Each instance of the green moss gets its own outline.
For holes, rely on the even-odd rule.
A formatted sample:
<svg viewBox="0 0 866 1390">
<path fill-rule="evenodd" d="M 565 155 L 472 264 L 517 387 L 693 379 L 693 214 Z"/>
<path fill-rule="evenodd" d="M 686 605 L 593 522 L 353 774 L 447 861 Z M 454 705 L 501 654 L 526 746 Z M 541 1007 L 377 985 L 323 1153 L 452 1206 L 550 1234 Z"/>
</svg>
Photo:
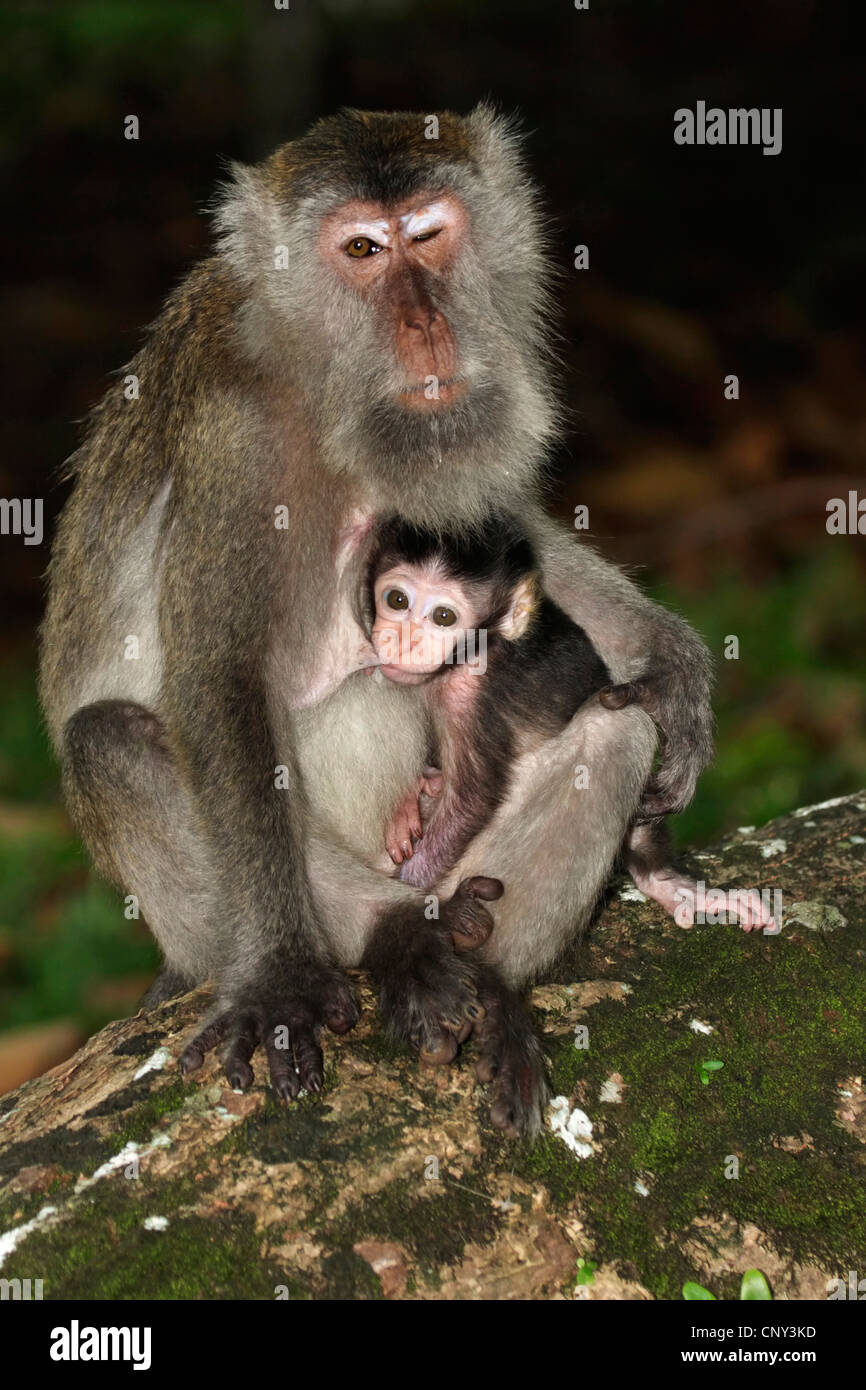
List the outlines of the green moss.
<svg viewBox="0 0 866 1390">
<path fill-rule="evenodd" d="M 866 1015 L 866 973 L 861 969 L 866 931 L 851 925 L 830 939 L 751 938 L 732 928 L 704 926 L 678 938 L 643 936 L 634 990 L 625 1003 L 604 1000 L 588 1012 L 591 1049 L 578 1053 L 567 1038 L 554 1038 L 549 1047 L 557 1092 L 596 1096 L 610 1072 L 620 1072 L 626 1085 L 621 1105 L 583 1103 L 595 1125 L 601 1149 L 590 1159 L 578 1161 L 556 1137 L 546 1134 L 530 1153 L 515 1149 L 514 1169 L 529 1180 L 543 1181 L 560 1209 L 582 1198 L 599 1260 L 617 1261 L 659 1297 L 678 1298 L 683 1281 L 697 1275 L 676 1245 L 696 1217 L 719 1218 L 724 1214 L 759 1226 L 779 1250 L 803 1262 L 816 1258 L 846 1268 L 866 1264 L 866 1202 L 862 1179 L 862 1147 L 835 1124 L 836 1083 L 846 1075 L 862 1072 L 863 1020 Z M 806 1131 L 814 1148 L 791 1154 L 773 1142 Z M 725 1062 L 707 1087 L 701 1084 L 697 1064 L 711 1058 Z M 696 1034 L 688 1026 L 694 1016 L 715 1026 L 712 1036 Z M 724 1176 L 729 1155 L 740 1157 L 739 1178 Z M 724 1297 L 738 1297 L 737 1279 L 719 1290 Z M 638 1176 L 650 1187 L 648 1198 L 634 1191 Z M 702 1240 L 713 1240 L 711 1225 L 700 1232 Z"/>
<path fill-rule="evenodd" d="M 153 1088 L 153 1075 L 149 1074 L 110 1098 L 108 1102 L 87 1112 L 89 1117 L 106 1115 L 116 1113 L 123 1118 L 112 1128 L 111 1139 L 117 1151 L 129 1143 L 144 1143 L 169 1116 L 183 1109 L 189 1098 L 189 1086 L 181 1079 Z"/>
<path fill-rule="evenodd" d="M 9 1277 L 28 1277 L 28 1271 L 38 1270 L 45 1283 L 45 1297 L 51 1299 L 272 1299 L 276 1285 L 288 1282 L 279 1269 L 260 1260 L 260 1240 L 252 1215 L 236 1212 L 212 1218 L 174 1212 L 165 1231 L 147 1231 L 143 1224 L 150 1215 L 166 1216 L 175 1206 L 167 1185 L 157 1193 L 138 1193 L 139 1184 L 113 1178 L 100 1185 L 72 1216 L 55 1229 L 36 1230 L 8 1260 L 3 1272 Z"/>
</svg>

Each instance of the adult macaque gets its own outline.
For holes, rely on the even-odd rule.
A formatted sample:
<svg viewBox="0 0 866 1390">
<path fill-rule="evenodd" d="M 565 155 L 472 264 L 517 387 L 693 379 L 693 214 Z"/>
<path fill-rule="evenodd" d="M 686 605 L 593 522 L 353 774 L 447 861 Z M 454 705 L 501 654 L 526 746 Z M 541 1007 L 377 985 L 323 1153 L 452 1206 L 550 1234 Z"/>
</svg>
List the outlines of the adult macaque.
<svg viewBox="0 0 866 1390">
<path fill-rule="evenodd" d="M 513 989 L 542 970 L 588 919 L 631 823 L 683 808 L 712 752 L 708 654 L 695 634 L 544 514 L 538 481 L 557 416 L 546 342 L 545 240 L 541 215 L 509 125 L 482 106 L 465 118 L 443 113 L 435 141 L 423 116 L 342 111 L 253 168 L 236 168 L 219 206 L 217 254 L 191 270 L 127 369 L 140 379 L 140 399 L 126 400 L 119 379 L 93 412 L 83 445 L 70 464 L 77 483 L 57 532 L 42 650 L 42 696 L 72 815 L 100 870 L 137 896 L 167 962 L 153 999 L 211 977 L 219 980 L 219 1008 L 184 1054 L 187 1070 L 220 1041 L 230 1084 L 249 1086 L 253 1050 L 263 1044 L 278 1095 L 322 1087 L 319 1028 L 350 1029 L 357 1011 L 342 967 L 369 963 L 389 1022 L 431 1055 L 447 1054 L 468 1025 L 481 1029 L 481 1075 L 494 1077 L 492 1119 L 511 1133 L 538 1126 L 543 1085 L 539 1050 Z M 361 592 L 365 526 L 395 510 L 420 525 L 456 532 L 503 508 L 522 517 L 539 560 L 545 592 L 584 629 L 617 683 L 639 682 L 642 701 L 614 711 L 590 701 L 540 756 L 522 759 L 505 801 L 439 888 L 440 920 L 427 920 L 424 893 L 382 871 L 381 825 L 424 763 L 427 731 L 410 690 L 357 673 L 328 695 L 325 650 Z M 484 904 L 459 886 L 477 876 L 508 880 L 483 962 L 453 951 L 448 920 Z M 359 538 L 337 580 L 348 527 Z M 658 729 L 665 735 L 662 763 L 651 778 Z M 589 768 L 588 787 L 575 789 L 574 766 Z M 276 1045 L 285 1024 L 292 1050 Z"/>
</svg>

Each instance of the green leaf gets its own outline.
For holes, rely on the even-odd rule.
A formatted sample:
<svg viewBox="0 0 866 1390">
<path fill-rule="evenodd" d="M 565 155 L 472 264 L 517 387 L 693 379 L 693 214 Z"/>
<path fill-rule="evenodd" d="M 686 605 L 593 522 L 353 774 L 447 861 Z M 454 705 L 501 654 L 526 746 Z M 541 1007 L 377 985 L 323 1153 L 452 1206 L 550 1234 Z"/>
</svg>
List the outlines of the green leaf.
<svg viewBox="0 0 866 1390">
<path fill-rule="evenodd" d="M 747 1300 L 772 1301 L 772 1294 L 767 1281 L 762 1272 L 757 1269 L 750 1269 L 745 1272 L 742 1279 L 740 1295 L 740 1300 Z"/>
<path fill-rule="evenodd" d="M 683 1298 L 687 1301 L 717 1301 L 714 1295 L 702 1286 L 694 1282 L 686 1282 L 683 1286 Z"/>
</svg>

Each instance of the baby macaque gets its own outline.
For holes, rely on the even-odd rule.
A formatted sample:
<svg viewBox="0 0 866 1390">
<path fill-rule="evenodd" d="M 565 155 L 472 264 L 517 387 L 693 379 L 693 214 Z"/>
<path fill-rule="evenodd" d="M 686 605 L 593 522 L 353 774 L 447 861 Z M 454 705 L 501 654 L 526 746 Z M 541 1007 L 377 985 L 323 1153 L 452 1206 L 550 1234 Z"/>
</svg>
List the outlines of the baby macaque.
<svg viewBox="0 0 866 1390">
<path fill-rule="evenodd" d="M 385 832 L 386 847 L 403 881 L 430 889 L 444 878 L 508 794 L 515 761 L 562 731 L 583 703 L 595 694 L 611 710 L 641 699 L 641 683 L 611 686 L 609 671 L 585 632 L 543 593 L 531 544 L 512 516 L 498 516 L 475 532 L 441 536 L 395 518 L 379 526 L 369 572 L 369 595 L 373 615 L 371 639 L 383 676 L 396 683 L 424 686 L 435 738 L 430 763 L 396 808 Z M 665 823 L 660 819 L 632 826 L 623 849 L 623 861 L 642 891 L 664 906 L 681 926 L 694 921 L 696 884 L 671 868 L 671 842 Z M 730 910 L 746 930 L 773 924 L 758 895 L 732 894 Z M 489 900 L 501 894 L 499 879 L 479 879 L 476 895 Z"/>
<path fill-rule="evenodd" d="M 542 593 L 531 544 L 511 517 L 500 517 L 465 535 L 439 536 L 397 519 L 380 527 L 369 579 L 374 611 L 371 640 L 385 678 L 402 684 L 424 685 L 431 714 L 438 765 L 426 768 L 396 811 L 386 832 L 386 846 L 404 881 L 429 888 L 441 880 L 508 794 L 513 766 L 519 756 L 560 732 L 587 698 L 609 685 L 610 674 L 585 632 Z M 440 801 L 423 826 L 420 804 Z"/>
</svg>

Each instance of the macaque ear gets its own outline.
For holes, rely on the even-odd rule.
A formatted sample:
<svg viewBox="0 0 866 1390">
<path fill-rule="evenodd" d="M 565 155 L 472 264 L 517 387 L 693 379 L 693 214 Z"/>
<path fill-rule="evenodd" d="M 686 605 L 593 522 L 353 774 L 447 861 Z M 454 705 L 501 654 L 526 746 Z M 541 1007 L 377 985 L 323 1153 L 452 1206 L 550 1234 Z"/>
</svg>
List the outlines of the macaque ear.
<svg viewBox="0 0 866 1390">
<path fill-rule="evenodd" d="M 516 640 L 524 634 L 538 605 L 539 596 L 536 578 L 532 575 L 520 582 L 515 591 L 512 602 L 499 627 L 501 634 L 508 640 Z"/>
</svg>

